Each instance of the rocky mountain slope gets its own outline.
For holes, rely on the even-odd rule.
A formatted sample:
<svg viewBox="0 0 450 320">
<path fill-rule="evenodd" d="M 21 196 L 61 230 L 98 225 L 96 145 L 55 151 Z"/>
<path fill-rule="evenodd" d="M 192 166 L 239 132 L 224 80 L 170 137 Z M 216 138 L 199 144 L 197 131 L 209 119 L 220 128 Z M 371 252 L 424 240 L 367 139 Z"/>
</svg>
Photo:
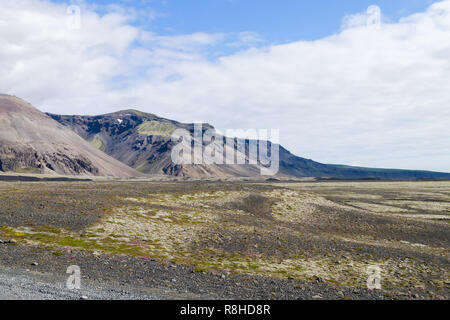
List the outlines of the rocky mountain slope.
<svg viewBox="0 0 450 320">
<path fill-rule="evenodd" d="M 193 135 L 194 129 L 194 124 L 184 124 L 172 120 L 164 119 L 152 114 L 144 113 L 134 110 L 126 110 L 99 116 L 64 116 L 49 114 L 52 118 L 69 127 L 93 145 L 120 161 L 144 173 L 194 177 L 256 176 L 260 174 L 260 166 L 247 164 L 242 165 L 192 164 L 175 164 L 171 157 L 172 148 L 178 143 L 171 140 L 171 133 L 176 129 L 183 129 Z M 205 123 L 202 127 L 203 131 L 214 128 Z"/>
<path fill-rule="evenodd" d="M 16 97 L 5 95 L 0 95 L 0 172 L 24 172 L 69 175 L 75 175 L 125 177 L 134 177 L 142 174 L 127 166 L 94 147 L 68 128 L 60 124 L 28 103 Z"/>
<path fill-rule="evenodd" d="M 176 143 L 171 140 L 171 134 L 176 129 L 184 129 L 193 134 L 194 130 L 194 124 L 186 124 L 159 117 L 153 114 L 145 113 L 134 110 L 125 110 L 109 114 L 94 116 L 49 115 L 61 124 L 70 128 L 93 145 L 118 160 L 144 173 L 164 174 L 176 176 L 207 177 L 241 176 L 248 177 L 260 175 L 261 164 L 249 164 L 248 142 L 244 153 L 240 152 L 236 147 L 238 140 L 233 141 L 236 154 L 246 159 L 246 164 L 237 165 L 213 164 L 173 164 L 171 157 L 171 152 Z M 279 146 L 279 175 L 298 177 L 317 177 L 343 179 L 404 179 L 408 180 L 421 179 L 450 179 L 450 174 L 424 171 L 402 170 L 376 169 L 324 164 L 296 156 L 281 146 Z M 203 125 L 203 130 L 214 128 L 209 125 Z"/>
</svg>

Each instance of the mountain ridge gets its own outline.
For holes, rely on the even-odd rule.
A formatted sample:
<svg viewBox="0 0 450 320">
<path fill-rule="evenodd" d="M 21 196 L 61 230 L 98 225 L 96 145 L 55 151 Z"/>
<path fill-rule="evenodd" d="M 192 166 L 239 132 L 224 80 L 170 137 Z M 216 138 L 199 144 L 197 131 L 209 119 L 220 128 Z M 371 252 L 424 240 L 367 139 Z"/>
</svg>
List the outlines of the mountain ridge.
<svg viewBox="0 0 450 320">
<path fill-rule="evenodd" d="M 143 175 L 95 148 L 69 129 L 38 110 L 29 103 L 17 97 L 3 94 L 0 97 L 0 172 L 21 172 L 68 175 L 105 176 L 130 178 Z"/>
<path fill-rule="evenodd" d="M 175 144 L 171 139 L 168 128 L 177 129 L 184 129 L 192 133 L 194 132 L 194 124 L 183 123 L 160 117 L 152 113 L 148 113 L 133 109 L 126 109 L 111 113 L 93 116 L 47 114 L 52 118 L 64 125 L 69 127 L 85 139 L 113 157 L 143 173 L 193 177 L 219 177 L 232 176 L 251 177 L 260 175 L 260 165 L 245 164 L 241 165 L 193 165 L 175 164 L 171 161 L 170 154 Z M 428 179 L 450 179 L 450 173 L 421 170 L 386 169 L 357 167 L 320 163 L 313 160 L 296 156 L 283 147 L 279 146 L 280 156 L 279 175 L 289 177 L 310 177 L 336 179 L 362 179 L 405 180 Z M 247 144 L 245 153 L 241 156 L 249 160 L 248 147 L 248 140 L 244 140 Z M 211 124 L 205 124 L 202 130 L 215 129 Z M 159 122 L 151 125 L 145 125 L 153 121 Z M 244 139 L 235 139 L 235 144 L 239 141 Z"/>
<path fill-rule="evenodd" d="M 416 170 L 370 168 L 331 164 L 325 164 L 294 155 L 282 146 L 263 141 L 225 137 L 217 133 L 211 124 L 202 124 L 201 134 L 208 132 L 216 133 L 216 139 L 230 139 L 231 145 L 226 144 L 221 152 L 227 153 L 231 151 L 237 159 L 243 159 L 244 164 L 224 164 L 212 163 L 208 164 L 174 163 L 171 156 L 178 142 L 172 139 L 172 133 L 180 128 L 194 137 L 196 128 L 194 123 L 184 123 L 160 117 L 155 114 L 132 109 L 126 109 L 106 114 L 89 116 L 73 115 L 59 115 L 41 112 L 29 103 L 15 96 L 0 94 L 0 171 L 74 175 L 126 177 L 144 177 L 148 174 L 160 174 L 183 177 L 258 177 L 267 166 L 260 161 L 251 162 L 255 159 L 250 152 L 250 141 L 258 147 L 267 143 L 267 149 L 276 146 L 279 150 L 279 167 L 278 176 L 291 177 L 313 177 L 323 179 L 340 179 L 401 180 L 450 179 L 450 173 Z M 201 142 L 203 151 L 208 147 L 208 143 Z M 217 146 L 216 140 L 209 145 Z"/>
</svg>

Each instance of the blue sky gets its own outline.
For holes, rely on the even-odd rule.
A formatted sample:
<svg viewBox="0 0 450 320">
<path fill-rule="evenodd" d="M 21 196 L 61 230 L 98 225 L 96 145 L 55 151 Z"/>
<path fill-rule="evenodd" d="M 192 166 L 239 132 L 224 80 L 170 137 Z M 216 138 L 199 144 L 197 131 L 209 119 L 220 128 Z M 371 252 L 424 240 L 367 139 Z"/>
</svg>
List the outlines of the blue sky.
<svg viewBox="0 0 450 320">
<path fill-rule="evenodd" d="M 381 9 L 385 18 L 391 21 L 396 21 L 400 18 L 414 13 L 423 11 L 436 1 L 428 0 L 317 0 L 313 1 L 297 0 L 133 0 L 86 0 L 87 3 L 105 6 L 114 4 L 147 10 L 153 14 L 155 18 L 139 22 L 140 26 L 159 34 L 168 35 L 202 32 L 215 33 L 235 33 L 245 31 L 252 31 L 258 33 L 268 44 L 283 43 L 301 40 L 315 40 L 339 32 L 342 19 L 345 15 L 363 12 L 369 5 L 378 5 Z M 68 3 L 64 0 L 57 0 L 55 2 Z M 76 4 L 80 1 L 75 0 L 70 2 Z"/>
</svg>

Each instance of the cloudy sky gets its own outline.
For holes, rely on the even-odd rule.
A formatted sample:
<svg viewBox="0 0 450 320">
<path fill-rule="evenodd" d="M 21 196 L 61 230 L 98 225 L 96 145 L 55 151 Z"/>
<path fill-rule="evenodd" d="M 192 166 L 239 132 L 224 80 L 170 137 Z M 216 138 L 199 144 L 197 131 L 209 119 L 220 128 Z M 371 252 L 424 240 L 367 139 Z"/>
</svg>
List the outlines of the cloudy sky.
<svg viewBox="0 0 450 320">
<path fill-rule="evenodd" d="M 322 162 L 388 168 L 425 169 L 450 172 L 450 1 L 410 0 L 367 1 L 363 0 L 322 1 L 272 0 L 146 0 L 98 1 L 0 0 L 0 92 L 16 95 L 27 100 L 43 111 L 66 114 L 98 114 L 133 108 L 184 122 L 199 121 L 209 122 L 221 130 L 279 128 L 281 143 L 295 154 Z M 366 10 L 371 4 L 381 8 L 381 23 L 377 25 L 375 11 Z"/>
</svg>

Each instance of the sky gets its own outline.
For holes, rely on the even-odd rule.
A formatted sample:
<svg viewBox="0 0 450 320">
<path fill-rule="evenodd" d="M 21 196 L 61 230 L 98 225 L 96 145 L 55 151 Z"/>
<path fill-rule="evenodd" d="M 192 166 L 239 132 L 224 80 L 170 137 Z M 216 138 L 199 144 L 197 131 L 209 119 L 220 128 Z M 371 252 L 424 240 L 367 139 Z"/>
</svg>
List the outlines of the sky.
<svg viewBox="0 0 450 320">
<path fill-rule="evenodd" d="M 56 0 L 0 0 L 0 93 L 12 94 L 25 99 L 43 111 L 64 114 L 98 114 L 133 108 L 183 122 L 202 121 L 210 123 L 223 132 L 229 129 L 280 129 L 280 143 L 295 154 L 321 162 L 384 168 L 422 169 L 450 172 L 450 1 L 410 0 L 342 0 L 338 1 L 258 0 L 95 0 L 66 1 Z M 373 8 L 381 10 L 378 24 L 377 13 Z"/>
</svg>

